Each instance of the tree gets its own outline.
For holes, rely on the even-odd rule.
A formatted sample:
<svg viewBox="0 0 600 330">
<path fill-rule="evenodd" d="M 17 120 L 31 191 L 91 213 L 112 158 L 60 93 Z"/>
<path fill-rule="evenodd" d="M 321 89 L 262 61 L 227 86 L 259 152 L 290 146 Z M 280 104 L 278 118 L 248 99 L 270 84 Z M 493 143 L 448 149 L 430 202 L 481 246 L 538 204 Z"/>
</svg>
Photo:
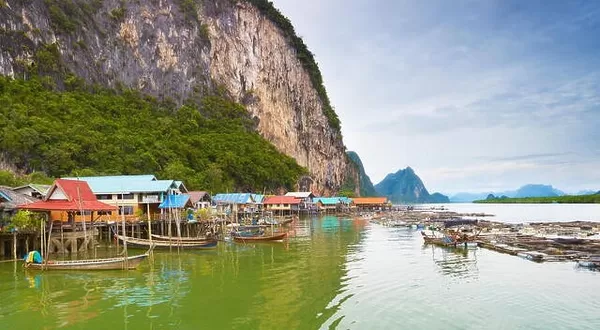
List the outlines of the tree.
<svg viewBox="0 0 600 330">
<path fill-rule="evenodd" d="M 41 223 L 41 217 L 37 214 L 33 214 L 32 212 L 25 210 L 19 210 L 11 219 L 10 223 L 8 227 L 9 230 L 16 230 L 20 231 L 27 230 L 37 230 Z"/>
</svg>

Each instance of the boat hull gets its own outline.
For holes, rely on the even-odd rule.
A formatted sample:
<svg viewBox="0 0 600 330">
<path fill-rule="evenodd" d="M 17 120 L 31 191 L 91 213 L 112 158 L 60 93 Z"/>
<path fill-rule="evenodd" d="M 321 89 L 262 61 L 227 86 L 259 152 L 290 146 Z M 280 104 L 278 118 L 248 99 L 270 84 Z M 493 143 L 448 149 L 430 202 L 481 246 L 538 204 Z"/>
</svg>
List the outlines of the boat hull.
<svg viewBox="0 0 600 330">
<path fill-rule="evenodd" d="M 172 241 L 193 242 L 207 242 L 215 240 L 205 237 L 180 237 L 182 238 L 164 236 L 152 234 L 152 238 L 157 240 L 164 241 Z"/>
<path fill-rule="evenodd" d="M 240 236 L 233 236 L 234 241 L 239 242 L 263 242 L 274 241 L 283 240 L 286 236 L 287 238 L 287 233 L 280 233 L 282 234 L 278 234 L 266 236 L 246 236 L 248 237 Z"/>
<path fill-rule="evenodd" d="M 147 253 L 142 255 L 134 256 L 126 258 L 124 257 L 114 258 L 81 260 L 65 261 L 48 261 L 50 262 L 40 264 L 32 263 L 25 264 L 25 269 L 38 270 L 112 270 L 135 269 L 139 266 L 140 263 L 148 257 Z"/>
<path fill-rule="evenodd" d="M 128 246 L 147 248 L 152 246 L 156 249 L 171 249 L 175 248 L 184 249 L 211 249 L 216 248 L 218 241 L 216 240 L 208 240 L 200 242 L 194 242 L 179 240 L 174 238 L 170 241 L 166 240 L 151 240 L 134 238 L 130 237 L 126 237 L 121 235 L 117 235 L 118 239 L 122 241 L 126 239 Z"/>
</svg>

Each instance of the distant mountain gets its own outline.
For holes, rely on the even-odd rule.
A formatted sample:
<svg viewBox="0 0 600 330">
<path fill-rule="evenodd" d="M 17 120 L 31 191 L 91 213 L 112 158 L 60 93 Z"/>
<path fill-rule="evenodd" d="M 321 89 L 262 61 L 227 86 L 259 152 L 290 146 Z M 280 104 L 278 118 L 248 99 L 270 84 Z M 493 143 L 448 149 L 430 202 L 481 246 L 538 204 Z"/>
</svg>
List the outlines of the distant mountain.
<svg viewBox="0 0 600 330">
<path fill-rule="evenodd" d="M 575 195 L 589 195 L 596 194 L 600 193 L 600 191 L 596 192 L 598 191 L 592 190 L 581 190 L 574 194 Z"/>
<path fill-rule="evenodd" d="M 356 152 L 352 151 L 348 151 L 347 154 L 350 159 L 355 163 L 358 168 L 359 173 L 360 189 L 360 196 L 378 196 L 378 195 L 369 176 L 365 172 L 363 164 L 360 158 Z"/>
<path fill-rule="evenodd" d="M 515 197 L 519 198 L 526 197 L 550 197 L 561 196 L 565 193 L 561 191 L 552 187 L 552 185 L 534 184 L 529 184 L 519 188 L 514 196 L 508 196 L 511 197 Z"/>
<path fill-rule="evenodd" d="M 471 202 L 475 200 L 485 200 L 490 194 L 496 196 L 505 196 L 509 198 L 538 197 L 552 197 L 565 195 L 564 192 L 555 188 L 551 185 L 535 184 L 527 184 L 516 190 L 502 191 L 497 191 L 495 192 L 491 191 L 476 193 L 460 192 L 450 197 L 450 202 Z"/>
<path fill-rule="evenodd" d="M 375 185 L 375 189 L 379 194 L 387 197 L 394 203 L 448 203 L 449 201 L 448 197 L 439 193 L 429 194 L 422 181 L 416 174 L 412 168 L 408 167 L 406 169 L 400 170 L 395 173 L 388 174 L 382 181 Z"/>
</svg>

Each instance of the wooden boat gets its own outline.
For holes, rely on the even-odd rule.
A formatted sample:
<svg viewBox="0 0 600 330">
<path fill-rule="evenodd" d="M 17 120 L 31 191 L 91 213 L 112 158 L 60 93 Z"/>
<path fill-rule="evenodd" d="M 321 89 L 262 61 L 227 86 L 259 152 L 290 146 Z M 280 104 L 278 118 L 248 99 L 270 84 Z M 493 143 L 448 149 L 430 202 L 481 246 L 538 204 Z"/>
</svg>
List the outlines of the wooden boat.
<svg viewBox="0 0 600 330">
<path fill-rule="evenodd" d="M 467 239 L 465 240 L 457 239 L 453 237 L 445 235 L 441 236 L 428 235 L 423 231 L 421 231 L 422 236 L 425 244 L 433 244 L 441 246 L 450 247 L 460 248 L 477 247 L 478 245 L 477 241 Z"/>
<path fill-rule="evenodd" d="M 557 243 L 562 244 L 582 244 L 586 241 L 584 239 L 578 238 L 568 238 L 561 237 L 557 238 L 553 238 L 552 240 Z"/>
<path fill-rule="evenodd" d="M 25 263 L 24 267 L 27 269 L 40 270 L 115 270 L 126 269 L 126 264 L 128 269 L 136 269 L 142 261 L 148 257 L 152 247 L 145 254 L 128 257 L 120 257 L 96 259 L 74 260 L 51 260 L 41 263 Z"/>
<path fill-rule="evenodd" d="M 234 232 L 233 237 L 236 242 L 262 242 L 283 240 L 286 236 L 287 238 L 287 233 L 275 233 L 271 235 L 250 235 L 246 236 L 239 233 L 235 233 Z"/>
<path fill-rule="evenodd" d="M 203 237 L 180 237 L 182 238 L 176 237 L 171 237 L 153 234 L 151 234 L 152 238 L 155 239 L 162 241 L 169 241 L 169 240 L 173 241 L 194 242 L 206 242 L 214 239 Z"/>
<path fill-rule="evenodd" d="M 167 249 L 171 248 L 190 249 L 207 249 L 216 248 L 218 240 L 207 240 L 199 242 L 195 242 L 179 240 L 174 237 L 171 241 L 167 240 L 153 240 L 134 238 L 126 236 L 120 235 L 116 235 L 122 242 L 125 238 L 127 241 L 127 245 L 137 247 L 144 247 L 153 246 L 157 249 Z"/>
</svg>

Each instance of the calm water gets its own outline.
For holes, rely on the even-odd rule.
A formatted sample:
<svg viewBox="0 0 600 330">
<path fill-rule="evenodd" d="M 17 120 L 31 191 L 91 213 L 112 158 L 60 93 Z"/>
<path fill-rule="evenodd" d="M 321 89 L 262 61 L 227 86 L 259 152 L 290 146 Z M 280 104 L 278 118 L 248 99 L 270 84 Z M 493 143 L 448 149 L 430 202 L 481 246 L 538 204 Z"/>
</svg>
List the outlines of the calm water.
<svg viewBox="0 0 600 330">
<path fill-rule="evenodd" d="M 541 222 L 563 222 L 580 220 L 583 221 L 595 221 L 600 222 L 600 204 L 485 204 L 463 203 L 451 203 L 442 205 L 450 211 L 462 213 L 480 213 L 493 214 L 495 217 L 486 217 L 486 219 L 510 223 Z M 443 204 L 430 204 L 425 207 L 439 207 Z"/>
<path fill-rule="evenodd" d="M 18 263 L 0 263 L 0 329 L 315 329 L 600 329 L 600 273 L 576 269 L 573 263 L 552 263 L 540 264 L 478 248 L 464 252 L 422 245 L 418 231 L 383 227 L 362 221 L 325 217 L 320 219 L 304 219 L 294 228 L 294 237 L 283 243 L 249 244 L 223 243 L 217 250 L 176 254 L 156 252 L 153 262 L 146 262 L 136 271 L 26 273 Z"/>
</svg>

